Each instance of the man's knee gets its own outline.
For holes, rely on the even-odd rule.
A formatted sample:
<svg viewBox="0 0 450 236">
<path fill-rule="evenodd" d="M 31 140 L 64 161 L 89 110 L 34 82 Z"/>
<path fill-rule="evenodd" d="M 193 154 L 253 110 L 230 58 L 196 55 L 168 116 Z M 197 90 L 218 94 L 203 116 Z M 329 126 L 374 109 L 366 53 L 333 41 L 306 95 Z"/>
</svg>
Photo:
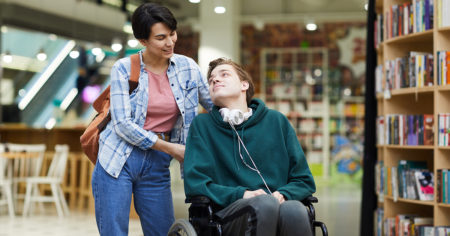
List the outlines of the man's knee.
<svg viewBox="0 0 450 236">
<path fill-rule="evenodd" d="M 280 218 L 283 219 L 295 219 L 302 222 L 309 222 L 309 217 L 307 209 L 301 202 L 290 200 L 292 201 L 287 201 L 280 205 Z"/>
<path fill-rule="evenodd" d="M 253 198 L 250 204 L 255 210 L 257 214 L 262 215 L 269 215 L 274 216 L 279 214 L 279 207 L 280 205 L 277 199 L 270 195 L 260 195 Z"/>
</svg>

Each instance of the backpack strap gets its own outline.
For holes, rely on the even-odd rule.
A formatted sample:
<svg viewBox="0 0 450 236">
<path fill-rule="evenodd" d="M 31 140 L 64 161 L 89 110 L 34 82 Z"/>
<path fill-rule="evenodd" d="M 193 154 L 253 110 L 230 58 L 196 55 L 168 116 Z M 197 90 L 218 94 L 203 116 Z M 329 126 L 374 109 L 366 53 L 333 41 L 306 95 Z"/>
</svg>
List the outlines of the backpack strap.
<svg viewBox="0 0 450 236">
<path fill-rule="evenodd" d="M 134 54 L 130 56 L 131 63 L 130 74 L 130 80 L 133 81 L 138 82 L 140 73 L 140 58 L 139 54 Z"/>
<path fill-rule="evenodd" d="M 134 89 L 138 86 L 138 84 L 140 73 L 140 58 L 139 54 L 134 54 L 130 56 L 131 65 L 130 68 L 129 88 L 129 94 L 131 94 Z"/>
</svg>

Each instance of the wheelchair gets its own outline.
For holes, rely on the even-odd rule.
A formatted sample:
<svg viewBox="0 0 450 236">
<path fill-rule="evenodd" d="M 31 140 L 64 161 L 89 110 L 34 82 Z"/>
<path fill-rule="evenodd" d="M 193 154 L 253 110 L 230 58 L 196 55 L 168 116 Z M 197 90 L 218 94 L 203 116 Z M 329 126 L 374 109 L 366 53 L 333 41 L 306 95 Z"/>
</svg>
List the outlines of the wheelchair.
<svg viewBox="0 0 450 236">
<path fill-rule="evenodd" d="M 197 196 L 190 199 L 186 199 L 185 202 L 192 204 L 189 208 L 189 220 L 181 219 L 176 220 L 169 230 L 168 236 L 221 236 L 222 232 L 221 219 L 213 213 L 221 209 L 207 197 L 203 196 Z M 318 198 L 310 196 L 301 201 L 307 208 L 311 227 L 314 236 L 316 227 L 320 228 L 323 236 L 328 236 L 327 226 L 322 222 L 315 220 L 315 210 L 312 203 L 318 203 Z"/>
</svg>

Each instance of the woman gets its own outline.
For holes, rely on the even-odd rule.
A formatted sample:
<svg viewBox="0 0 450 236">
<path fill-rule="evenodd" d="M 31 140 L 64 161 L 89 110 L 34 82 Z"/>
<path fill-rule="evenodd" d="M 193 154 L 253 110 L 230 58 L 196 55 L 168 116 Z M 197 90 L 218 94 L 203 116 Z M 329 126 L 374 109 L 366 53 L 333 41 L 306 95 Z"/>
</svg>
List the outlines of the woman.
<svg viewBox="0 0 450 236">
<path fill-rule="evenodd" d="M 177 37 L 176 29 L 177 21 L 166 7 L 151 3 L 145 3 L 136 9 L 131 18 L 134 35 L 145 48 L 139 54 L 141 63 L 138 87 L 129 95 L 130 57 L 117 60 L 111 71 L 111 106 L 110 111 L 112 119 L 100 136 L 98 160 L 92 176 L 92 184 L 95 206 L 97 225 L 101 235 L 127 235 L 131 197 L 134 193 L 134 203 L 145 235 L 166 235 L 174 219 L 170 182 L 169 164 L 172 156 L 182 164 L 184 158 L 185 142 L 190 125 L 197 112 L 197 108 L 199 101 L 208 112 L 212 106 L 208 91 L 207 81 L 202 76 L 197 64 L 190 58 L 173 53 Z"/>
</svg>

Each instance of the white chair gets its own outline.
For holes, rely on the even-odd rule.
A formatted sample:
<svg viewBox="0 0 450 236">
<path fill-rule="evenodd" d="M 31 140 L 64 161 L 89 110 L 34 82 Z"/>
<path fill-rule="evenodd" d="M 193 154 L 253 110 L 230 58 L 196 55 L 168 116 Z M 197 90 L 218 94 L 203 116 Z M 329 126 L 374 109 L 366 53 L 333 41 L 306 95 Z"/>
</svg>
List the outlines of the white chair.
<svg viewBox="0 0 450 236">
<path fill-rule="evenodd" d="M 0 144 L 0 190 L 1 196 L 0 201 L 0 205 L 7 205 L 8 207 L 8 211 L 11 218 L 14 218 L 15 214 L 14 210 L 14 206 L 12 194 L 12 183 L 11 179 L 7 175 L 7 159 L 1 157 L 2 153 L 4 153 L 4 146 Z"/>
<path fill-rule="evenodd" d="M 47 176 L 37 177 L 30 177 L 26 179 L 27 186 L 26 190 L 24 207 L 23 216 L 27 216 L 29 214 L 32 201 L 33 202 L 54 202 L 56 206 L 57 211 L 59 218 L 69 214 L 69 210 L 62 190 L 61 185 L 64 175 L 68 158 L 69 150 L 69 145 L 55 145 L 55 153 L 52 161 L 48 170 Z M 39 195 L 39 191 L 36 191 L 38 187 L 38 184 L 49 184 L 51 188 L 52 196 L 43 196 Z"/>
<path fill-rule="evenodd" d="M 25 182 L 26 178 L 31 177 L 39 176 L 41 169 L 46 149 L 46 146 L 43 144 L 23 144 L 8 143 L 4 144 L 5 154 L 8 154 L 9 158 L 7 162 L 6 173 L 7 177 L 12 183 L 12 195 L 16 207 L 19 198 L 24 198 L 24 194 L 19 194 L 19 183 Z"/>
</svg>

